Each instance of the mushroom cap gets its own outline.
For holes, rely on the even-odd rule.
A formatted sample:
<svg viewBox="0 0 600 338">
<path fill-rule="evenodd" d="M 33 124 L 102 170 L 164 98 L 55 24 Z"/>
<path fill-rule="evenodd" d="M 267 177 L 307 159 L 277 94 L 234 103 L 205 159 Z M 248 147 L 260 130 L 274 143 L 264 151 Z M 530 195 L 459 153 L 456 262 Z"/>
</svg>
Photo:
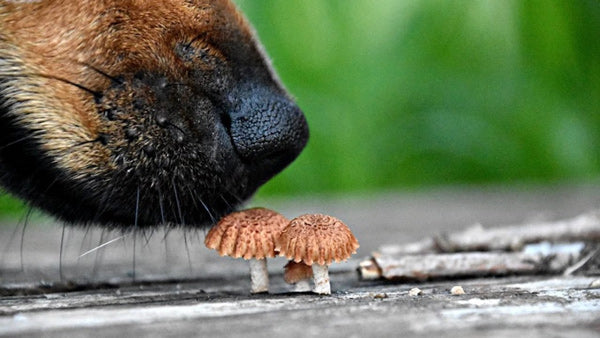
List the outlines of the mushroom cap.
<svg viewBox="0 0 600 338">
<path fill-rule="evenodd" d="M 278 251 L 280 256 L 284 256 L 296 262 L 303 262 L 307 265 L 311 265 L 315 263 L 322 265 L 328 265 L 333 261 L 339 262 L 348 259 L 356 250 L 359 246 L 358 242 L 348 227 L 341 221 L 335 217 L 321 214 L 306 214 L 293 219 L 283 230 L 277 239 L 275 250 Z"/>
<path fill-rule="evenodd" d="M 224 217 L 214 226 L 210 229 L 205 238 L 205 244 L 208 248 L 217 250 L 220 255 L 248 259 L 252 258 L 259 259 L 271 257 L 275 257 L 276 253 L 274 250 L 275 240 L 279 235 L 282 230 L 289 222 L 284 216 L 272 210 L 264 208 L 253 208 L 232 213 Z"/>
<path fill-rule="evenodd" d="M 284 268 L 284 281 L 289 284 L 294 284 L 302 280 L 309 279 L 313 277 L 312 267 L 303 263 L 303 262 L 298 263 L 293 261 L 289 261 Z"/>
</svg>

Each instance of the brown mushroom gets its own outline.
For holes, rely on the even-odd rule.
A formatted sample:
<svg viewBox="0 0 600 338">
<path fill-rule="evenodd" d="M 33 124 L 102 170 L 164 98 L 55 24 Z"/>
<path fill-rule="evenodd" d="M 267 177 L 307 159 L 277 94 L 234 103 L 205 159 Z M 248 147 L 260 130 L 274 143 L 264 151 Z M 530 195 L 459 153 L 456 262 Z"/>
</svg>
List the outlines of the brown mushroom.
<svg viewBox="0 0 600 338">
<path fill-rule="evenodd" d="M 348 227 L 340 220 L 331 216 L 320 214 L 306 214 L 293 219 L 282 231 L 276 241 L 275 251 L 279 251 L 279 256 L 284 256 L 297 263 L 301 262 L 312 267 L 315 286 L 313 292 L 321 294 L 331 294 L 328 272 L 328 266 L 333 261 L 337 262 L 347 260 L 359 247 L 358 242 Z"/>
<path fill-rule="evenodd" d="M 217 250 L 220 255 L 249 260 L 251 280 L 251 293 L 259 293 L 268 291 L 269 280 L 266 262 L 266 258 L 275 257 L 274 242 L 281 231 L 289 222 L 284 216 L 274 211 L 264 208 L 253 208 L 229 214 L 223 218 L 206 234 L 205 244 L 208 248 Z"/>
<path fill-rule="evenodd" d="M 313 279 L 313 274 L 312 267 L 303 263 L 303 262 L 298 263 L 293 261 L 289 261 L 284 268 L 284 281 L 289 284 L 294 284 L 295 286 L 294 291 L 303 292 L 310 291 L 309 279 Z"/>
</svg>

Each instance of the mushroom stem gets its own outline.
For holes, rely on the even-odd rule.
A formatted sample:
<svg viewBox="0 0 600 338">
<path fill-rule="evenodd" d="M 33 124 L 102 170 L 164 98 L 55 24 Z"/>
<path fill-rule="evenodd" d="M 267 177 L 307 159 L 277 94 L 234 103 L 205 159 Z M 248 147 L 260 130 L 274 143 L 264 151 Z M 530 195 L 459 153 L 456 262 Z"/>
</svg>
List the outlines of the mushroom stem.
<svg viewBox="0 0 600 338">
<path fill-rule="evenodd" d="M 251 282 L 251 293 L 261 293 L 268 292 L 269 284 L 269 279 L 266 259 L 250 259 L 249 261 Z"/>
<path fill-rule="evenodd" d="M 312 292 L 319 294 L 331 294 L 330 286 L 330 282 L 328 272 L 328 265 L 321 265 L 316 263 L 312 265 L 315 286 Z"/>
<path fill-rule="evenodd" d="M 308 278 L 297 282 L 294 287 L 294 291 L 297 292 L 306 292 L 311 290 Z"/>
</svg>

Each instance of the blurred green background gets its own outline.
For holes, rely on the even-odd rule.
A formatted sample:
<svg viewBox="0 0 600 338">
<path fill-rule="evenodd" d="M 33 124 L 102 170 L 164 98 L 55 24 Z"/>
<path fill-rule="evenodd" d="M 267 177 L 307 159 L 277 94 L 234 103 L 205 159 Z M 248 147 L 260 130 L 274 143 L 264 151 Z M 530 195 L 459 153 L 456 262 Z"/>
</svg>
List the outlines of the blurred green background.
<svg viewBox="0 0 600 338">
<path fill-rule="evenodd" d="M 410 189 L 437 185 L 577 181 L 598 178 L 600 168 L 600 0 L 559 1 L 493 0 L 448 1 L 444 0 L 335 0 L 271 1 L 237 0 L 257 30 L 282 79 L 306 114 L 311 130 L 311 138 L 306 149 L 295 163 L 261 189 L 259 196 L 329 192 L 370 191 L 377 189 Z"/>
<path fill-rule="evenodd" d="M 444 0 L 320 0 L 285 1 L 281 0 L 236 0 L 257 31 L 281 78 L 306 114 L 311 130 L 311 138 L 306 149 L 292 165 L 260 190 L 258 197 L 327 193 L 370 192 L 382 189 L 414 189 L 441 185 L 576 182 L 598 179 L 600 170 L 600 0 L 559 1 L 495 0 L 448 1 Z M 19 212 L 19 203 L 3 196 L 0 200 L 0 212 Z"/>
</svg>

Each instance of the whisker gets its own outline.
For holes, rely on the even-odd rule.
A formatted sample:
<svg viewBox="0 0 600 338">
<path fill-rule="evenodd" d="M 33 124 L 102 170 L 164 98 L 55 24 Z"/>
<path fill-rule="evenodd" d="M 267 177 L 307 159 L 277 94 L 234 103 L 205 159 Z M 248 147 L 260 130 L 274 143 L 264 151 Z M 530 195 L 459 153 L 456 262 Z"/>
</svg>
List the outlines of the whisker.
<svg viewBox="0 0 600 338">
<path fill-rule="evenodd" d="M 137 230 L 134 230 L 133 235 L 133 252 L 132 257 L 133 255 L 132 262 L 132 270 L 133 268 L 132 275 L 132 281 L 135 282 L 136 278 L 136 244 L 137 234 Z"/>
<path fill-rule="evenodd" d="M 194 207 L 195 207 L 195 210 L 199 208 L 198 203 L 196 201 L 195 195 L 196 195 L 192 189 L 189 186 L 187 187 L 190 194 L 190 197 Z"/>
<path fill-rule="evenodd" d="M 132 261 L 133 267 L 132 278 L 135 283 L 136 271 L 136 244 L 137 240 L 138 222 L 139 211 L 140 193 L 140 188 L 138 184 L 136 195 L 135 217 L 134 223 L 133 238 L 133 263 Z"/>
<path fill-rule="evenodd" d="M 18 232 L 21 227 L 21 224 L 24 224 L 26 218 L 29 211 L 28 211 L 23 215 L 21 216 L 10 237 L 4 248 L 2 255 L 2 262 L 10 249 L 11 244 L 15 238 Z M 33 207 L 29 206 L 28 209 L 29 210 Z"/>
<path fill-rule="evenodd" d="M 172 227 L 168 227 L 167 229 L 166 227 L 166 230 L 162 240 L 164 242 L 166 242 L 167 238 L 167 237 L 173 228 Z"/>
<path fill-rule="evenodd" d="M 138 185 L 136 193 L 136 202 L 135 209 L 134 226 L 134 230 L 137 230 L 138 224 L 139 209 L 140 197 L 140 189 L 139 185 Z"/>
<path fill-rule="evenodd" d="M 225 191 L 239 203 L 241 204 L 244 203 L 244 200 L 243 200 L 229 190 L 228 187 L 224 186 L 223 189 L 225 189 Z"/>
<path fill-rule="evenodd" d="M 208 214 L 213 224 L 217 223 L 215 218 L 210 211 L 207 205 L 200 199 L 200 202 Z"/>
<path fill-rule="evenodd" d="M 61 237 L 60 245 L 59 258 L 59 273 L 60 281 L 62 281 L 64 280 L 63 271 L 62 256 L 63 258 L 63 250 L 65 231 L 66 226 L 63 222 Z"/>
<path fill-rule="evenodd" d="M 107 78 L 116 83 L 121 84 L 124 82 L 123 80 L 115 76 L 111 75 L 104 71 L 90 64 L 86 63 L 80 62 L 80 64 L 91 69 L 101 75 Z"/>
<path fill-rule="evenodd" d="M 45 78 L 59 81 L 73 86 L 91 94 L 92 95 L 96 98 L 100 98 L 103 94 L 100 92 L 95 91 L 81 84 L 62 78 L 57 76 L 39 73 L 35 74 L 33 74 L 44 78 Z"/>
<path fill-rule="evenodd" d="M 164 228 L 165 233 L 163 238 L 165 253 L 165 264 L 168 268 L 170 266 L 169 253 L 168 241 L 167 239 L 168 231 L 165 229 Z"/>
<path fill-rule="evenodd" d="M 190 253 L 187 238 L 187 232 L 184 232 L 184 241 L 187 257 L 190 274 L 193 274 L 193 270 L 192 265 Z"/>
<path fill-rule="evenodd" d="M 228 207 L 229 209 L 233 209 L 233 207 L 222 194 L 219 194 L 220 197 L 225 203 Z"/>
<path fill-rule="evenodd" d="M 104 135 L 100 135 L 94 139 L 82 141 L 75 144 L 70 148 L 69 147 L 69 152 L 73 151 L 72 147 L 73 148 L 78 147 L 93 143 L 100 142 L 102 143 L 104 139 Z"/>
<path fill-rule="evenodd" d="M 101 264 L 104 257 L 104 252 L 105 251 L 96 249 L 92 251 L 95 251 L 94 263 L 92 271 L 92 275 L 95 279 L 98 273 L 98 268 L 100 264 Z M 106 231 L 104 228 L 103 228 L 100 234 L 99 244 L 97 245 L 101 245 L 103 243 Z"/>
<path fill-rule="evenodd" d="M 185 224 L 185 220 L 184 220 L 183 216 L 179 199 L 176 186 L 175 183 L 175 179 L 173 176 L 172 181 L 173 189 L 176 202 L 177 209 L 179 216 L 179 217 L 181 224 Z"/>
<path fill-rule="evenodd" d="M 99 245 L 92 249 L 87 251 L 79 256 L 78 258 L 81 258 L 100 249 L 113 243 L 117 241 L 126 237 L 126 235 L 122 235 L 109 241 L 100 245 Z M 105 233 L 102 233 L 101 237 L 101 241 L 104 234 Z"/>
<path fill-rule="evenodd" d="M 86 227 L 86 230 L 82 239 L 79 251 L 80 256 L 79 256 L 77 260 L 77 264 L 79 264 L 79 261 L 82 256 L 81 255 L 82 252 L 85 245 L 87 239 L 88 241 L 88 237 L 91 227 L 87 226 L 89 227 Z"/>
<path fill-rule="evenodd" d="M 24 271 L 23 250 L 24 250 L 24 238 L 26 229 L 29 223 L 30 217 L 33 209 L 30 205 L 29 207 L 25 218 L 23 229 L 21 233 L 20 250 L 20 259 L 21 271 Z"/>
<path fill-rule="evenodd" d="M 161 220 L 163 225 L 166 225 L 165 214 L 164 212 L 163 197 L 160 186 L 160 184 L 157 184 L 158 195 L 159 199 L 159 207 L 161 216 Z"/>
<path fill-rule="evenodd" d="M 8 143 L 0 147 L 0 150 L 3 150 L 12 146 L 16 144 L 36 137 L 36 134 L 30 134 Z"/>
<path fill-rule="evenodd" d="M 150 241 L 154 232 L 151 228 L 150 233 L 148 236 L 148 231 L 144 230 L 143 232 L 142 230 L 142 235 L 144 239 L 145 242 L 143 247 L 145 248 L 148 247 Z"/>
</svg>

